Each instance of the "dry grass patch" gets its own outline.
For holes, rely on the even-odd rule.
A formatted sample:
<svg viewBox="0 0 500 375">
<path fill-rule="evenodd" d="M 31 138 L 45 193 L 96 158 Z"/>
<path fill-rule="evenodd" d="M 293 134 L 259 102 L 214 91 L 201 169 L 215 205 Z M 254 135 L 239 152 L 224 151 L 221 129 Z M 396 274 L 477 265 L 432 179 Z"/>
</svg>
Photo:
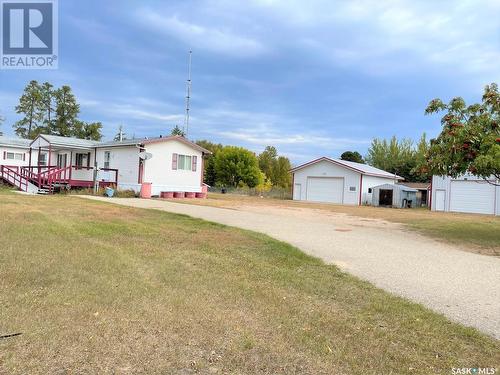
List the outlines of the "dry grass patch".
<svg viewBox="0 0 500 375">
<path fill-rule="evenodd" d="M 141 210 L 63 196 L 38 197 L 14 195 L 3 192 L 0 196 L 0 306 L 0 335 L 21 332 L 20 336 L 0 340 L 0 373 L 185 373 L 381 374 L 411 374 L 450 373 L 450 367 L 497 366 L 500 362 L 500 344 L 472 329 L 462 327 L 418 305 L 390 295 L 315 259 L 286 244 L 262 235 L 154 210 Z"/>
</svg>

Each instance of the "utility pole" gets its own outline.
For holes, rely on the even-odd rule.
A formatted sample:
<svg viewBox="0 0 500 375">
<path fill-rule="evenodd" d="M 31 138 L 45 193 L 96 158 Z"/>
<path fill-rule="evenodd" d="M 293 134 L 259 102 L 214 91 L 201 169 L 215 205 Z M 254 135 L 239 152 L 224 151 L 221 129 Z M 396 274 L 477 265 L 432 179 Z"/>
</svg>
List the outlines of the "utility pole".
<svg viewBox="0 0 500 375">
<path fill-rule="evenodd" d="M 189 53 L 188 70 L 187 88 L 186 103 L 185 121 L 184 125 L 185 135 L 187 138 L 189 129 L 190 111 L 191 87 L 192 85 L 191 76 L 192 56 L 192 52 L 190 49 Z"/>
</svg>

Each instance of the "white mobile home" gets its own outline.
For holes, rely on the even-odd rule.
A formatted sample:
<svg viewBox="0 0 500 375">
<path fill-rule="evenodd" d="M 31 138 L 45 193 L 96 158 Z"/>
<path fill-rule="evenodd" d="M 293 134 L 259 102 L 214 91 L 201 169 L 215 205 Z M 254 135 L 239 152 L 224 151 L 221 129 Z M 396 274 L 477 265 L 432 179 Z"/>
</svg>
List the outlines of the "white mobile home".
<svg viewBox="0 0 500 375">
<path fill-rule="evenodd" d="M 431 188 L 431 210 L 436 211 L 474 213 L 496 215 L 500 215 L 500 186 L 498 186 L 498 182 L 493 179 L 486 181 L 484 179 L 471 175 L 467 175 L 456 179 L 451 177 L 433 176 Z"/>
<path fill-rule="evenodd" d="M 318 202 L 324 202 L 349 205 L 354 205 L 371 204 L 372 200 L 372 187 L 384 184 L 394 184 L 404 178 L 368 165 L 336 159 L 332 159 L 325 157 L 320 158 L 293 168 L 291 171 L 293 178 L 293 189 L 292 194 L 294 200 L 300 200 Z"/>
<path fill-rule="evenodd" d="M 35 191 L 42 188 L 52 193 L 55 189 L 77 187 L 92 187 L 96 182 L 101 186 L 115 185 L 120 190 L 131 189 L 138 192 L 144 182 L 152 183 L 152 195 L 160 195 L 165 192 L 201 193 L 203 181 L 203 157 L 208 151 L 182 137 L 175 136 L 107 142 L 101 142 L 49 135 L 40 135 L 32 141 L 26 144 L 26 140 L 14 140 L 0 137 L 0 153 L 3 149 L 5 157 L 1 162 L 0 178 L 24 191 Z M 10 149 L 17 144 L 17 151 L 23 157 L 14 155 L 14 159 L 11 159 Z"/>
</svg>

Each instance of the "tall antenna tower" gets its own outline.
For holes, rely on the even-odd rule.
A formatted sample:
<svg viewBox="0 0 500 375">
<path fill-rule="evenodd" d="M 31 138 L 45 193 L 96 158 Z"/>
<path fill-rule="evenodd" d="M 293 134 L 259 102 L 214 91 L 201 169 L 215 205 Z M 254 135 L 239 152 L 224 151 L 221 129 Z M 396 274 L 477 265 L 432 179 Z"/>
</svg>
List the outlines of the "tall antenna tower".
<svg viewBox="0 0 500 375">
<path fill-rule="evenodd" d="M 190 109 L 191 89 L 192 83 L 191 76 L 192 56 L 192 52 L 190 49 L 189 53 L 188 72 L 188 76 L 186 88 L 187 92 L 186 99 L 186 105 L 185 120 L 184 127 L 186 138 L 188 135 L 189 127 L 190 113 Z"/>
</svg>

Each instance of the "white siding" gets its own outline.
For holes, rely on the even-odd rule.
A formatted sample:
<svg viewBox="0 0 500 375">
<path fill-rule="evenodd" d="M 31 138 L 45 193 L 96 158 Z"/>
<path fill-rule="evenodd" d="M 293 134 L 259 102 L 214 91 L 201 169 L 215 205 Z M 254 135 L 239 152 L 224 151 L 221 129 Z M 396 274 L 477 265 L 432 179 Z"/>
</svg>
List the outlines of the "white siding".
<svg viewBox="0 0 500 375">
<path fill-rule="evenodd" d="M 358 205 L 360 202 L 360 193 L 361 173 L 327 161 L 323 160 L 298 170 L 294 174 L 294 185 L 293 200 L 308 200 L 307 187 L 307 183 L 308 177 L 336 177 L 343 178 L 344 182 L 342 192 L 343 198 L 341 203 L 348 205 Z M 368 192 L 369 188 L 384 184 L 395 184 L 396 181 L 392 178 L 379 177 L 363 175 L 362 183 L 361 204 L 370 204 L 372 200 L 372 194 Z"/>
<path fill-rule="evenodd" d="M 447 211 L 473 213 L 491 214 L 500 215 L 500 187 L 489 184 L 482 179 L 474 176 L 465 176 L 457 179 L 453 179 L 449 177 L 433 176 L 431 198 L 431 209 L 434 211 Z"/>
<path fill-rule="evenodd" d="M 140 150 L 134 145 L 130 146 L 101 148 L 97 148 L 97 156 L 96 160 L 98 168 L 104 168 L 104 155 L 108 150 L 110 153 L 110 159 L 109 168 L 114 169 L 118 169 L 118 183 L 122 189 L 132 188 L 138 185 L 139 171 L 139 154 Z M 114 172 L 99 171 L 98 180 L 114 181 Z"/>
<path fill-rule="evenodd" d="M 373 187 L 385 184 L 389 184 L 394 185 L 396 182 L 396 180 L 389 178 L 371 176 L 363 175 L 362 186 L 362 204 L 371 204 L 372 202 L 373 192 L 369 193 L 369 189 L 373 188 Z"/>
<path fill-rule="evenodd" d="M 152 195 L 158 195 L 163 191 L 201 192 L 202 176 L 202 152 L 197 150 L 182 142 L 174 140 L 169 141 L 153 143 L 145 145 L 146 152 L 152 153 L 153 157 L 145 162 L 143 182 L 152 182 Z M 172 157 L 174 153 L 181 155 L 197 156 L 197 162 L 196 171 L 188 170 L 172 170 Z"/>
<path fill-rule="evenodd" d="M 300 200 L 307 200 L 307 181 L 308 177 L 338 177 L 344 179 L 343 190 L 343 197 L 342 204 L 351 205 L 356 205 L 359 203 L 360 173 L 326 161 L 321 161 L 298 170 L 294 174 L 294 184 L 301 184 L 301 189 Z M 296 192 L 294 190 L 294 199 L 299 200 Z M 354 187 L 356 191 L 351 191 L 349 187 Z"/>
<path fill-rule="evenodd" d="M 24 148 L 19 148 L 0 146 L 0 165 L 17 166 L 27 166 L 29 162 L 29 150 Z M 26 160 L 6 159 L 4 157 L 4 153 L 15 153 L 20 154 L 18 153 L 24 154 L 24 159 Z M 36 163 L 36 156 L 34 159 Z"/>
</svg>

